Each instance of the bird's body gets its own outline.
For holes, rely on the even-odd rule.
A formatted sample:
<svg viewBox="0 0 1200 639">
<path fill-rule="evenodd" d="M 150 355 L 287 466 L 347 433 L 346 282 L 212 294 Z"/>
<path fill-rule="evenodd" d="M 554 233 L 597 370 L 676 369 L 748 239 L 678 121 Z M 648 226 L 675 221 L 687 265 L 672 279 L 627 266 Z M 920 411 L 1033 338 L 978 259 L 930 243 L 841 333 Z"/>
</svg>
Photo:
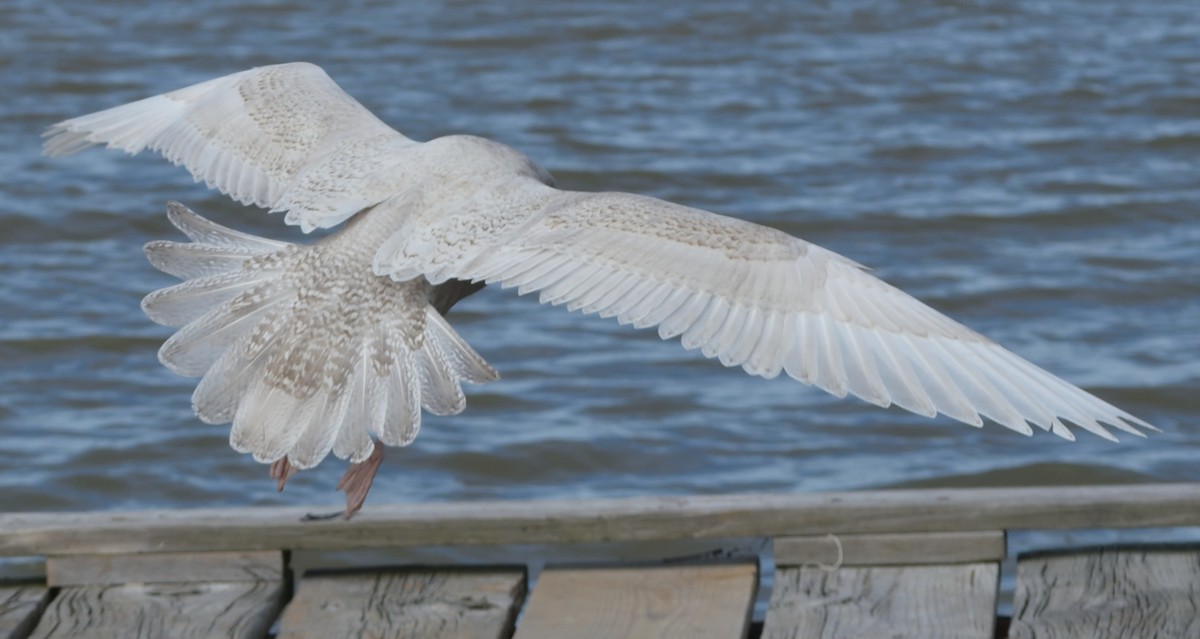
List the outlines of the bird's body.
<svg viewBox="0 0 1200 639">
<path fill-rule="evenodd" d="M 442 315 L 485 283 L 538 292 L 542 301 L 648 328 L 752 374 L 771 378 L 782 373 L 834 393 L 982 426 L 982 415 L 1025 434 L 1035 425 L 1071 439 L 1065 420 L 1110 439 L 1106 425 L 1135 434 L 1154 427 L 1038 368 L 869 274 L 850 260 L 774 229 L 638 195 L 559 191 L 546 171 L 507 145 L 467 135 L 416 143 L 380 122 L 313 65 L 300 63 L 253 69 L 61 123 L 50 128 L 46 151 L 57 156 L 101 142 L 133 153 L 150 147 L 238 201 L 288 213 L 286 220 L 308 231 L 348 222 L 343 230 L 309 246 L 257 238 L 215 225 L 177 204 L 169 208 L 172 220 L 193 243 L 155 242 L 146 247 L 152 263 L 186 282 L 147 296 L 143 306 L 154 321 L 181 328 L 160 350 L 161 361 L 180 374 L 204 376 L 192 400 L 198 416 L 211 423 L 233 422 L 231 445 L 265 463 L 284 481 L 292 468 L 311 468 L 331 452 L 356 464 L 368 463 L 377 436 L 384 444 L 405 445 L 417 434 L 421 407 L 438 414 L 458 413 L 466 406 L 460 383 L 495 380 L 496 372 L 454 332 Z"/>
</svg>

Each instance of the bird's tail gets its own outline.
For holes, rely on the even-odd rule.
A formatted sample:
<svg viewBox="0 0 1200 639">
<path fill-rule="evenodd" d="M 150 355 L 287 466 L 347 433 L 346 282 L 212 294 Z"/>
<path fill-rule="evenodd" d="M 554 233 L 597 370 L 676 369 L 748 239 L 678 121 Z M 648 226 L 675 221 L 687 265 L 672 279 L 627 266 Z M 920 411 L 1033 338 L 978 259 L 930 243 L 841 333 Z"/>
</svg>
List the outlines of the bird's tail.
<svg viewBox="0 0 1200 639">
<path fill-rule="evenodd" d="M 461 381 L 480 383 L 497 379 L 497 373 L 456 333 L 430 303 L 432 287 L 423 278 L 401 283 L 372 274 L 368 260 L 361 266 L 323 243 L 305 246 L 256 237 L 215 224 L 174 201 L 168 205 L 168 217 L 192 242 L 153 241 L 145 246 L 146 256 L 155 267 L 185 281 L 147 295 L 141 306 L 154 322 L 180 328 L 159 350 L 160 361 L 177 374 L 203 377 L 193 396 L 193 408 L 201 420 L 211 423 L 233 422 L 231 444 L 237 451 L 252 453 L 257 461 L 273 462 L 285 457 L 297 468 L 313 467 L 330 452 L 356 463 L 368 458 L 373 449 L 372 434 L 388 445 L 406 445 L 418 434 L 421 407 L 435 414 L 455 414 L 465 407 Z"/>
</svg>

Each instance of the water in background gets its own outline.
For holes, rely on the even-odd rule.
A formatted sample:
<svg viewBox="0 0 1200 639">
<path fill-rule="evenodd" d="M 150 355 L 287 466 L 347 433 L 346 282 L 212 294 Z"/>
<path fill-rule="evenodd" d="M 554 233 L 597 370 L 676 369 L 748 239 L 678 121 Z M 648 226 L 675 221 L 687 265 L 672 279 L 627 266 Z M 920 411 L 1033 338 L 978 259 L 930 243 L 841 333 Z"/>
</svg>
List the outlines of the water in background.
<svg viewBox="0 0 1200 639">
<path fill-rule="evenodd" d="M 922 2 L 740 3 L 712 0 L 656 6 L 620 0 L 550 3 L 491 1 L 302 3 L 291 0 L 166 3 L 9 0 L 0 16 L 0 452 L 0 512 L 338 502 L 332 490 L 345 465 L 335 459 L 297 477 L 277 496 L 264 468 L 227 447 L 228 427 L 203 425 L 190 412 L 191 381 L 160 367 L 154 352 L 169 332 L 141 315 L 140 296 L 172 281 L 145 263 L 139 246 L 150 239 L 179 238 L 162 215 L 165 200 L 178 199 L 226 224 L 273 237 L 299 237 L 277 217 L 233 204 L 159 159 L 96 151 L 54 162 L 39 156 L 39 132 L 53 122 L 257 65 L 296 60 L 315 61 L 369 108 L 414 140 L 468 132 L 514 145 L 550 170 L 565 189 L 636 191 L 774 226 L 873 266 L 879 275 L 1032 360 L 1165 429 L 1164 434 L 1112 444 L 1085 434 L 1074 444 L 1041 432 L 1029 439 L 993 424 L 980 429 L 833 398 L 788 379 L 758 380 L 613 322 L 544 307 L 506 291 L 484 291 L 454 310 L 456 328 L 504 375 L 498 383 L 468 389 L 468 410 L 458 417 L 429 417 L 410 449 L 390 450 L 371 502 L 853 489 L 901 486 L 970 486 L 1199 480 L 1200 173 L 1200 17 L 1193 2 Z"/>
</svg>

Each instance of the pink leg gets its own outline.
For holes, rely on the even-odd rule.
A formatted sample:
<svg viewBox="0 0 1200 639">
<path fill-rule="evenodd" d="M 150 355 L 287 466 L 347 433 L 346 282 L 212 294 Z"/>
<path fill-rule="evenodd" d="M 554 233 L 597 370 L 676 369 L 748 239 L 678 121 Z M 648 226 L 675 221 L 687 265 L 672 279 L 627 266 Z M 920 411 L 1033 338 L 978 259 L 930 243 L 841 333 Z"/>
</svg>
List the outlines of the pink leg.
<svg viewBox="0 0 1200 639">
<path fill-rule="evenodd" d="M 277 491 L 282 492 L 288 479 L 298 471 L 291 465 L 286 456 L 271 464 L 269 474 L 270 478 L 277 481 Z"/>
<path fill-rule="evenodd" d="M 346 509 L 343 518 L 348 519 L 361 509 L 371 485 L 383 458 L 382 444 L 376 441 L 372 452 L 369 457 L 360 463 L 352 464 L 337 485 L 337 489 L 346 492 Z"/>
</svg>

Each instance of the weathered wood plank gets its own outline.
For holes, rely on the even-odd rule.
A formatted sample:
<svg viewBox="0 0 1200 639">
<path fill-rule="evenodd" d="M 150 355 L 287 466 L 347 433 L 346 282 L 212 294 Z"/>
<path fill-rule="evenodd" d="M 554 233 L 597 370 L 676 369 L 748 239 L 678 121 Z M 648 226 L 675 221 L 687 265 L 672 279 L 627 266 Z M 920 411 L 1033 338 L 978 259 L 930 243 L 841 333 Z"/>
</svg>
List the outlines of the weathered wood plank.
<svg viewBox="0 0 1200 639">
<path fill-rule="evenodd" d="M 757 565 L 752 563 L 641 568 L 550 569 L 541 573 L 517 630 L 517 639 L 555 639 L 563 637 L 587 637 L 591 639 L 642 637 L 692 639 L 745 637 L 748 631 L 757 581 Z"/>
<path fill-rule="evenodd" d="M 622 499 L 402 504 L 371 506 L 349 521 L 300 521 L 308 509 L 289 508 L 85 513 L 33 513 L 0 515 L 0 555 L 139 553 L 200 550 L 315 549 L 335 550 L 387 546 L 596 542 L 798 535 L 985 530 L 1021 528 L 1108 528 L 1200 525 L 1200 484 L 1118 486 L 911 490 L 782 495 L 729 495 Z"/>
<path fill-rule="evenodd" d="M 1172 637 L 1200 637 L 1200 549 L 1182 550 L 1150 550 L 1145 548 L 1097 550 L 1079 553 L 1022 556 L 1018 563 L 1018 574 L 1010 636 L 1015 639 L 1117 638 Z"/>
<path fill-rule="evenodd" d="M 17 639 L 26 637 L 37 621 L 50 597 L 50 591 L 47 587 L 24 584 L 0 584 L 0 639 Z"/>
<path fill-rule="evenodd" d="M 794 566 L 808 564 L 839 565 L 839 543 L 841 548 L 840 566 L 866 566 L 976 563 L 1002 560 L 1005 555 L 1005 535 L 1003 531 L 968 531 L 966 532 L 928 533 L 865 534 L 781 537 L 774 540 L 774 557 L 777 566 Z"/>
<path fill-rule="evenodd" d="M 295 596 L 284 611 L 278 639 L 381 637 L 423 639 L 506 639 L 511 636 L 518 611 L 525 595 L 526 581 L 524 569 L 503 569 L 471 570 L 459 568 L 445 571 L 410 570 L 306 576 L 300 581 Z"/>
<path fill-rule="evenodd" d="M 945 566 L 884 567 L 844 567 L 828 571 L 817 568 L 786 568 L 775 571 L 775 582 L 762 634 L 764 639 L 822 639 L 872 637 L 905 637 L 971 639 L 989 639 L 993 638 L 999 569 L 996 562 Z"/>
<path fill-rule="evenodd" d="M 81 555 L 46 558 L 47 584 L 51 586 L 102 585 L 133 583 L 228 582 L 243 581 L 277 581 L 283 578 L 283 553 L 277 551 L 243 551 L 176 553 L 155 553 L 136 555 Z"/>
<path fill-rule="evenodd" d="M 79 586 L 63 588 L 48 606 L 32 635 L 32 639 L 63 639 L 81 637 L 92 639 L 159 639 L 166 637 L 183 639 L 221 637 L 262 639 L 277 616 L 283 602 L 283 583 L 276 581 L 237 582 L 184 584 L 133 584 L 110 586 Z"/>
</svg>

